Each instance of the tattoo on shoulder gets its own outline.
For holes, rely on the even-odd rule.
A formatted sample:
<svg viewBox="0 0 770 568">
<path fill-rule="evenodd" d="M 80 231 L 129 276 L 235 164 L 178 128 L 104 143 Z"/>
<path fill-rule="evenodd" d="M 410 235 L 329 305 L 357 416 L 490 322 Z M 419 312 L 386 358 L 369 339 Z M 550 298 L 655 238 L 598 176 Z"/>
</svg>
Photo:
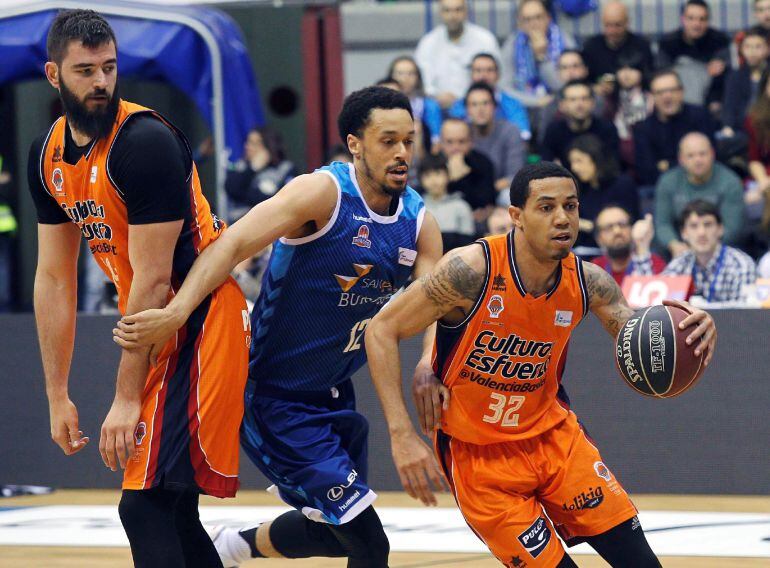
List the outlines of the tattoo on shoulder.
<svg viewBox="0 0 770 568">
<path fill-rule="evenodd" d="M 437 271 L 426 275 L 421 278 L 424 292 L 430 301 L 437 307 L 453 306 L 465 301 L 476 302 L 484 282 L 485 275 L 479 273 L 472 268 L 459 256 L 454 256 Z"/>
</svg>

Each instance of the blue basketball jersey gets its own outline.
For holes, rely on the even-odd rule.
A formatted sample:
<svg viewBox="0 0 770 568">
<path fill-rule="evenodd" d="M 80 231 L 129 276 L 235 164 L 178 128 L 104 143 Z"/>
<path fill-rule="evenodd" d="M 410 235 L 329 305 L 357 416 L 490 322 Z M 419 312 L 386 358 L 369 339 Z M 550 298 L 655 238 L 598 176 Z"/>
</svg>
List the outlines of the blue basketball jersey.
<svg viewBox="0 0 770 568">
<path fill-rule="evenodd" d="M 396 212 L 391 216 L 381 216 L 369 209 L 358 186 L 353 165 L 335 162 L 316 171 L 332 176 L 339 193 L 336 209 L 327 225 L 308 237 L 276 241 L 263 282 L 262 290 L 252 313 L 252 340 L 249 375 L 260 386 L 282 390 L 315 391 L 326 390 L 348 378 L 365 363 L 364 332 L 367 324 L 396 291 L 406 283 L 412 271 L 417 252 L 416 242 L 424 213 L 423 199 L 409 186 L 401 195 Z"/>
</svg>

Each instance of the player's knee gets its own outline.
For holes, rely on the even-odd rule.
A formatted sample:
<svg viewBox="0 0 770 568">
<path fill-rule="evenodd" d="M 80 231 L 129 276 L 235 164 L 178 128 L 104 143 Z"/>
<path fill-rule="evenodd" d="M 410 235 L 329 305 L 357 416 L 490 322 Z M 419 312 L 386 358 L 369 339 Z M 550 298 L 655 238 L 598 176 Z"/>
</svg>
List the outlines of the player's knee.
<svg viewBox="0 0 770 568">
<path fill-rule="evenodd" d="M 119 516 L 126 531 L 130 537 L 130 532 L 140 527 L 143 521 L 144 509 L 141 496 L 139 491 L 123 490 L 121 498 L 118 507 Z"/>
<path fill-rule="evenodd" d="M 636 516 L 597 536 L 585 539 L 610 565 L 616 568 L 660 568 L 661 565 L 648 543 Z"/>
</svg>

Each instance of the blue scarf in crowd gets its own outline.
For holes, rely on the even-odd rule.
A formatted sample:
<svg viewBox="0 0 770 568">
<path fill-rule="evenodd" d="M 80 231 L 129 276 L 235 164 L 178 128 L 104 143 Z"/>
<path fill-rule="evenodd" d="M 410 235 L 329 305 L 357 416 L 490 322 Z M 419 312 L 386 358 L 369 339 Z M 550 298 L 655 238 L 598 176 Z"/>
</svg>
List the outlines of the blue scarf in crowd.
<svg viewBox="0 0 770 568">
<path fill-rule="evenodd" d="M 515 66 L 514 87 L 518 90 L 529 92 L 535 92 L 541 89 L 548 89 L 540 77 L 535 56 L 530 46 L 528 35 L 522 31 L 518 31 L 515 42 L 514 68 Z M 547 57 L 554 65 L 558 64 L 558 59 L 564 48 L 562 34 L 557 24 L 552 21 L 547 30 L 546 35 L 548 42 Z"/>
</svg>

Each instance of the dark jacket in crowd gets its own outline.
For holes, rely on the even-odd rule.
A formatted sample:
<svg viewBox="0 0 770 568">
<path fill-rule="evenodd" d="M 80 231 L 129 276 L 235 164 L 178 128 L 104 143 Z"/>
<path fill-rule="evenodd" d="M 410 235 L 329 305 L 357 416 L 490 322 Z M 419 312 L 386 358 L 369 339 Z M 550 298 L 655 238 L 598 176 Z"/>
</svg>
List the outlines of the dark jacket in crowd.
<svg viewBox="0 0 770 568">
<path fill-rule="evenodd" d="M 756 99 L 758 92 L 758 83 L 751 82 L 751 69 L 747 66 L 743 66 L 738 69 L 730 71 L 726 81 L 722 112 L 721 117 L 724 125 L 730 127 L 735 131 L 739 131 L 743 129 L 744 123 L 749 109 L 751 105 Z"/>
<path fill-rule="evenodd" d="M 670 167 L 676 166 L 678 158 L 678 146 L 681 139 L 688 133 L 695 131 L 703 133 L 713 141 L 717 126 L 710 114 L 705 108 L 685 103 L 681 112 L 665 122 L 661 121 L 655 111 L 643 121 L 634 125 L 635 165 L 638 179 L 641 185 L 652 185 L 656 183 L 660 173 L 657 167 L 658 162 L 663 160 L 668 161 Z"/>
<path fill-rule="evenodd" d="M 713 28 L 709 28 L 702 38 L 692 43 L 685 42 L 681 28 L 664 35 L 659 42 L 658 59 L 658 66 L 662 68 L 674 66 L 680 56 L 685 56 L 702 63 L 707 63 L 714 59 L 723 59 L 729 65 L 729 53 L 730 39 L 726 34 Z M 722 102 L 726 72 L 713 78 L 706 97 L 705 103 Z"/>
<path fill-rule="evenodd" d="M 579 187 L 580 217 L 594 222 L 600 211 L 607 205 L 614 204 L 621 206 L 628 211 L 634 222 L 639 216 L 639 201 L 635 182 L 628 175 L 622 174 L 615 178 L 601 181 L 597 189 L 588 184 L 580 182 Z M 581 231 L 575 246 L 583 246 L 596 247 L 597 245 L 593 235 Z"/>
<path fill-rule="evenodd" d="M 455 181 L 450 182 L 448 186 L 448 193 L 460 192 L 465 200 L 473 210 L 496 204 L 497 193 L 494 186 L 494 166 L 490 159 L 476 150 L 471 150 L 465 157 L 466 164 L 471 170 L 466 176 Z"/>
<path fill-rule="evenodd" d="M 607 44 L 605 37 L 601 34 L 590 37 L 585 43 L 582 52 L 586 64 L 589 70 L 589 80 L 595 82 L 602 76 L 606 74 L 614 74 L 623 66 L 629 66 L 642 71 L 643 76 L 647 77 L 653 71 L 654 61 L 649 41 L 645 38 L 636 34 L 629 32 L 624 43 L 617 48 L 610 48 Z"/>
<path fill-rule="evenodd" d="M 612 122 L 598 117 L 593 117 L 591 124 L 586 131 L 575 132 L 570 129 L 566 118 L 559 118 L 550 123 L 547 127 L 541 150 L 542 159 L 551 161 L 558 158 L 564 166 L 569 166 L 568 155 L 568 148 L 574 139 L 585 134 L 594 134 L 603 142 L 604 148 L 607 152 L 612 154 L 617 158 L 620 144 L 617 130 Z"/>
</svg>

